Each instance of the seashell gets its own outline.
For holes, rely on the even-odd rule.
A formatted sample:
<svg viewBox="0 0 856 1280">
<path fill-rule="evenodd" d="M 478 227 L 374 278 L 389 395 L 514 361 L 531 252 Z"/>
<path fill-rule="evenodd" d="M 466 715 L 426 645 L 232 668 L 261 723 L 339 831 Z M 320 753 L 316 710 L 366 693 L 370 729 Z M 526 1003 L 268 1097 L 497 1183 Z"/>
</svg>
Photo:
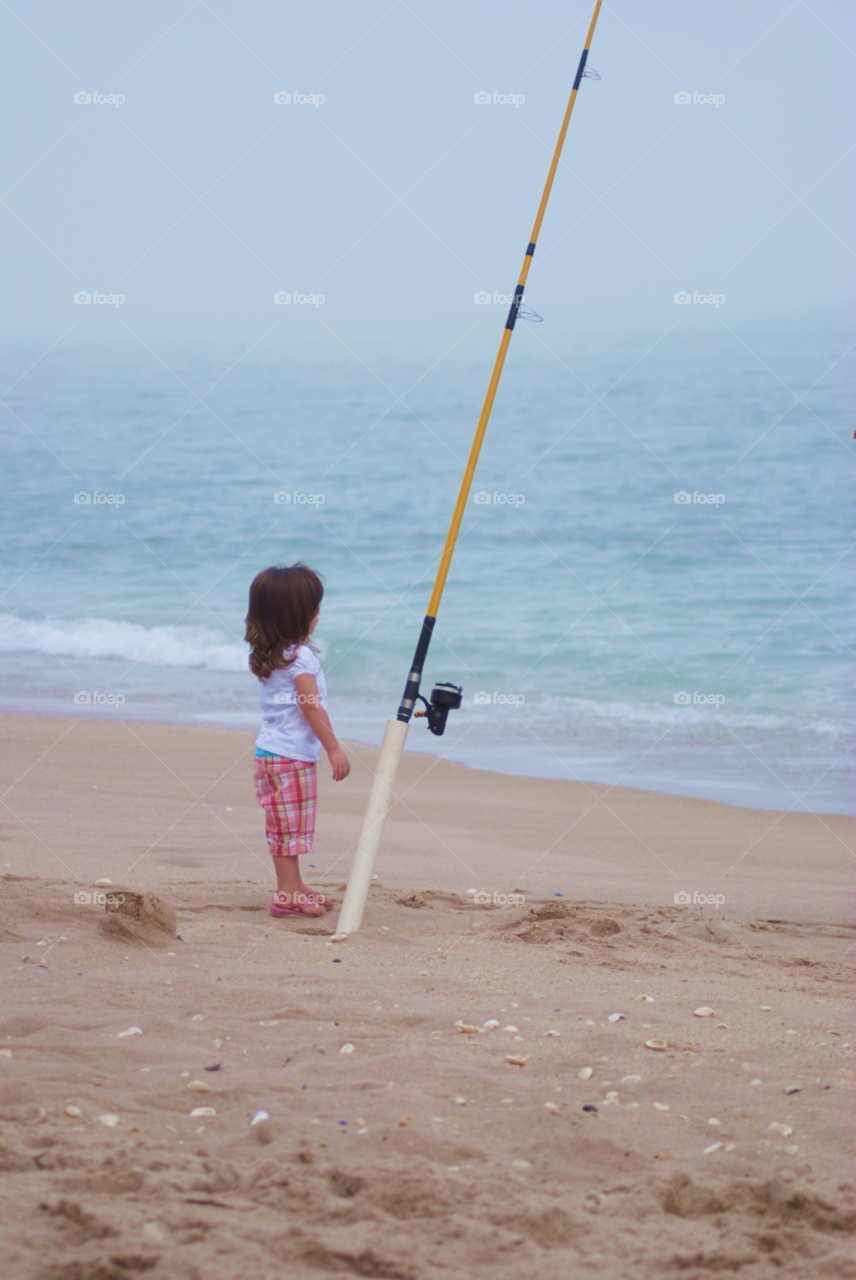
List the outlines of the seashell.
<svg viewBox="0 0 856 1280">
<path fill-rule="evenodd" d="M 514 1055 L 508 1055 L 505 1060 L 508 1064 L 522 1067 L 527 1063 L 528 1058 L 524 1056 Z"/>
<path fill-rule="evenodd" d="M 259 1025 L 265 1027 L 274 1026 L 278 1025 L 278 1020 L 274 1019 L 272 1020 L 259 1021 Z"/>
<path fill-rule="evenodd" d="M 351 1043 L 346 1043 L 339 1050 L 340 1054 L 349 1055 L 353 1054 L 355 1051 L 355 1046 Z"/>
<path fill-rule="evenodd" d="M 554 1029 L 549 1029 L 543 1033 L 544 1037 L 558 1037 L 560 1034 L 560 1032 Z"/>
<path fill-rule="evenodd" d="M 545 1109 L 552 1114 L 559 1114 L 559 1107 L 552 1102 L 547 1102 L 545 1105 Z"/>
<path fill-rule="evenodd" d="M 513 1025 L 508 1025 L 503 1028 L 504 1032 L 517 1033 L 519 1028 Z"/>
<path fill-rule="evenodd" d="M 761 1085 L 763 1081 L 759 1078 L 754 1078 L 750 1080 L 750 1085 Z"/>
<path fill-rule="evenodd" d="M 216 1112 L 214 1108 L 209 1106 L 204 1106 L 193 1109 L 190 1113 L 190 1118 L 202 1118 L 216 1115 Z"/>
<path fill-rule="evenodd" d="M 616 1023 L 621 1020 L 624 1020 L 625 1015 L 618 1013 L 611 1013 L 608 1017 L 608 1021 L 611 1023 Z"/>
<path fill-rule="evenodd" d="M 461 1033 L 469 1035 L 475 1033 L 476 1029 L 474 1026 L 467 1024 L 461 1024 L 457 1027 Z"/>
<path fill-rule="evenodd" d="M 729 1029 L 729 1025 L 725 1022 L 721 1022 L 715 1025 L 715 1029 Z"/>
<path fill-rule="evenodd" d="M 789 1095 L 797 1093 L 801 1091 L 801 1087 L 792 1085 L 784 1087 L 784 1093 Z"/>
<path fill-rule="evenodd" d="M 724 1149 L 726 1152 L 730 1152 L 736 1149 L 737 1145 L 735 1142 L 729 1142 Z"/>
<path fill-rule="evenodd" d="M 654 1003 L 654 998 L 647 994 L 639 994 L 636 999 L 641 1002 Z"/>
<path fill-rule="evenodd" d="M 108 886 L 112 884 L 112 880 L 108 878 L 104 877 L 99 879 L 95 881 L 95 884 L 99 886 Z"/>
<path fill-rule="evenodd" d="M 133 1026 L 118 1034 L 117 1038 L 124 1038 L 143 1034 L 142 1030 L 139 1027 Z"/>
<path fill-rule="evenodd" d="M 500 1025 L 498 1019 L 488 1019 L 483 1025 L 483 1029 L 488 1030 L 496 1029 Z"/>
<path fill-rule="evenodd" d="M 785 1137 L 791 1136 L 793 1132 L 793 1128 L 789 1125 L 778 1122 L 770 1122 L 769 1129 L 780 1134 Z"/>
<path fill-rule="evenodd" d="M 637 1075 L 630 1075 L 622 1078 L 622 1083 L 636 1083 L 641 1082 L 641 1076 Z"/>
<path fill-rule="evenodd" d="M 454 1098 L 454 1102 L 458 1105 L 466 1105 L 466 1098 L 459 1095 Z"/>
<path fill-rule="evenodd" d="M 81 1109 L 70 1104 L 62 1109 L 63 1114 L 70 1117 L 75 1118 L 81 1116 Z"/>
<path fill-rule="evenodd" d="M 258 1110 L 251 1119 L 251 1125 L 255 1125 L 261 1123 L 270 1119 L 270 1116 L 268 1112 L 264 1110 Z"/>
<path fill-rule="evenodd" d="M 714 1010 L 707 1006 L 702 1006 L 694 1011 L 694 1016 L 706 1018 L 714 1015 Z"/>
<path fill-rule="evenodd" d="M 586 1080 L 590 1079 L 593 1073 L 593 1070 L 589 1065 L 580 1069 L 577 1074 L 579 1079 Z"/>
<path fill-rule="evenodd" d="M 785 1033 L 786 1035 L 790 1036 L 794 1036 L 798 1034 L 796 1030 L 794 1029 L 787 1029 Z"/>
<path fill-rule="evenodd" d="M 721 1148 L 723 1144 L 720 1142 L 716 1142 L 704 1149 L 702 1154 L 706 1155 L 712 1153 Z"/>
<path fill-rule="evenodd" d="M 719 1127 L 721 1123 L 718 1119 L 714 1118 L 710 1118 L 707 1122 L 709 1126 Z"/>
<path fill-rule="evenodd" d="M 192 1016 L 191 1020 L 194 1021 L 200 1022 L 204 1020 L 204 1015 L 200 1014 Z"/>
<path fill-rule="evenodd" d="M 669 1111 L 670 1109 L 669 1105 L 661 1103 L 656 1102 L 652 1104 L 654 1109 L 663 1112 Z"/>
<path fill-rule="evenodd" d="M 605 1099 L 609 1101 L 617 1101 L 619 1096 L 617 1091 L 611 1090 L 606 1092 Z"/>
<path fill-rule="evenodd" d="M 531 1165 L 529 1161 L 522 1159 L 517 1159 L 512 1161 L 512 1166 L 516 1168 L 523 1169 L 527 1169 L 531 1167 Z"/>
<path fill-rule="evenodd" d="M 13 1055 L 12 1050 L 9 1048 L 3 1047 L 5 1048 L 0 1049 L 0 1055 L 8 1059 L 12 1059 Z"/>
<path fill-rule="evenodd" d="M 186 1088 L 191 1091 L 197 1093 L 206 1093 L 211 1092 L 211 1088 L 207 1083 L 200 1080 L 192 1080 L 187 1083 Z"/>
<path fill-rule="evenodd" d="M 760 1010 L 763 1011 L 771 1011 L 772 1007 L 767 1005 L 761 1005 L 763 1006 L 759 1006 Z"/>
<path fill-rule="evenodd" d="M 651 1038 L 645 1042 L 645 1047 L 654 1050 L 664 1050 L 668 1047 L 668 1043 L 665 1039 L 657 1038 Z"/>
<path fill-rule="evenodd" d="M 790 1155 L 796 1154 L 799 1150 L 798 1145 L 794 1144 L 785 1148 L 785 1152 Z"/>
<path fill-rule="evenodd" d="M 120 1123 L 120 1117 L 114 1114 L 106 1113 L 99 1116 L 99 1123 L 107 1127 L 114 1128 Z"/>
<path fill-rule="evenodd" d="M 332 935 L 330 941 L 333 942 L 340 942 L 346 939 L 347 935 L 343 933 L 339 933 Z"/>
</svg>

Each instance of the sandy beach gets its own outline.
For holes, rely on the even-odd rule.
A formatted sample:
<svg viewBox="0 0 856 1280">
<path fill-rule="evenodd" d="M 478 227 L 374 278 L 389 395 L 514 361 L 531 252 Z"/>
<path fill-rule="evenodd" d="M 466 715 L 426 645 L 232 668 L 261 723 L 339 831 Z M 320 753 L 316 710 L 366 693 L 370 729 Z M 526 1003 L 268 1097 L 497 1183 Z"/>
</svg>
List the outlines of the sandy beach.
<svg viewBox="0 0 856 1280">
<path fill-rule="evenodd" d="M 332 943 L 336 918 L 275 920 L 267 912 L 273 880 L 252 784 L 250 732 L 10 715 L 0 717 L 3 1006 L 0 1016 L 0 1132 L 4 1273 L 22 1280 L 121 1280 L 142 1272 L 157 1280 L 296 1277 L 651 1277 L 856 1277 L 854 1143 L 856 1056 L 852 1011 L 856 927 L 851 892 L 854 818 L 745 809 L 627 789 L 487 774 L 418 754 L 419 728 L 413 729 L 362 930 Z M 341 899 L 377 752 L 351 743 L 352 776 L 334 787 L 322 763 L 317 841 L 305 878 Z"/>
</svg>

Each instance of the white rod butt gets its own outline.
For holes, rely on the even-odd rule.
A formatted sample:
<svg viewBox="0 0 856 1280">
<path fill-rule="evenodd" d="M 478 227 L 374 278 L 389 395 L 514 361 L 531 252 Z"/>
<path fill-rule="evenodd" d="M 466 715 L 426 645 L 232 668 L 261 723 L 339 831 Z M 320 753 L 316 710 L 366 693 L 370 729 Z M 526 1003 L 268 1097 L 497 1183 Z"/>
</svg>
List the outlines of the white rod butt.
<svg viewBox="0 0 856 1280">
<path fill-rule="evenodd" d="M 376 857 L 382 836 L 385 819 L 394 798 L 393 790 L 409 727 L 406 722 L 391 719 L 387 724 L 375 771 L 375 776 L 364 817 L 362 829 L 336 930 L 336 934 L 348 934 L 359 931 L 367 899 Z"/>
</svg>

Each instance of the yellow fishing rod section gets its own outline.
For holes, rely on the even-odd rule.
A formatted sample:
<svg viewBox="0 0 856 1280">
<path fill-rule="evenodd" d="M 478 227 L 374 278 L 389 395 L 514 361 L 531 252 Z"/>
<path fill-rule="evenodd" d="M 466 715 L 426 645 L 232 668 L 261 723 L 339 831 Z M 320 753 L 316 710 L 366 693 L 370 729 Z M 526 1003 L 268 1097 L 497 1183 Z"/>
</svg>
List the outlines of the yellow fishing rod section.
<svg viewBox="0 0 856 1280">
<path fill-rule="evenodd" d="M 526 251 L 473 440 L 416 650 L 397 716 L 398 721 L 409 722 L 420 697 L 419 691 L 424 664 L 479 458 L 515 324 L 520 312 L 525 286 L 581 82 L 585 75 L 589 51 L 603 0 L 596 0 L 586 39 Z M 433 709 L 425 702 L 430 726 L 433 732 L 442 734 L 446 717 L 438 708 Z M 459 695 L 457 701 L 451 699 L 448 706 L 461 705 Z M 452 690 L 455 686 L 442 686 L 438 688 Z"/>
</svg>

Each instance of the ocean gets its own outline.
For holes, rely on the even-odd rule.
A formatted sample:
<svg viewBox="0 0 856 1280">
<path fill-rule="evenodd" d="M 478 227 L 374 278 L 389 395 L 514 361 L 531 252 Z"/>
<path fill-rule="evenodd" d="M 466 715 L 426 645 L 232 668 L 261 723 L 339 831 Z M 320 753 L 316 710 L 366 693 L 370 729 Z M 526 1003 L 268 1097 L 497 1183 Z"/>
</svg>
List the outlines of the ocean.
<svg viewBox="0 0 856 1280">
<path fill-rule="evenodd" d="M 847 338 L 836 325 L 732 327 L 713 319 L 702 328 L 677 324 L 663 333 L 558 333 L 518 324 L 441 609 L 425 677 L 463 685 L 464 699 L 441 739 L 414 722 L 407 745 L 481 769 L 649 789 L 762 808 L 854 813 L 852 556 L 852 379 Z M 100 349 L 19 344 L 2 357 L 4 389 L 0 709 L 56 715 L 249 727 L 258 724 L 257 693 L 242 636 L 249 581 L 262 566 L 304 560 L 323 574 L 327 588 L 318 632 L 338 734 L 376 744 L 401 695 L 501 328 L 492 340 L 433 343 L 409 352 L 377 342 L 303 350 L 261 342 L 214 349 L 131 340 Z"/>
</svg>

